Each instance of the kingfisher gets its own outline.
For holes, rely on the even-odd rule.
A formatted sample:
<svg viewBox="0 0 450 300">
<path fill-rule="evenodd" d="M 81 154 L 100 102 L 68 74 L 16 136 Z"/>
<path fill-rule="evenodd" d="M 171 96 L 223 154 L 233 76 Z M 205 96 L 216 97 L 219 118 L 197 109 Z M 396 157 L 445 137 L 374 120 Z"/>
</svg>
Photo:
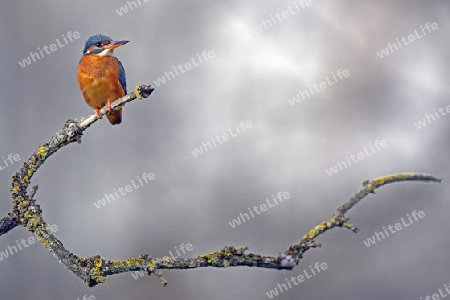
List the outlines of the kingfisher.
<svg viewBox="0 0 450 300">
<path fill-rule="evenodd" d="M 101 34 L 97 34 L 87 39 L 83 52 L 83 56 L 80 60 L 77 72 L 78 83 L 86 103 L 94 109 L 97 116 L 100 119 L 99 109 L 106 105 L 109 111 L 106 113 L 106 117 L 112 125 L 120 124 L 122 117 L 122 106 L 111 111 L 111 103 L 127 94 L 125 71 L 123 65 L 114 55 L 114 49 L 129 42 L 126 40 L 116 41 L 105 35 Z"/>
</svg>

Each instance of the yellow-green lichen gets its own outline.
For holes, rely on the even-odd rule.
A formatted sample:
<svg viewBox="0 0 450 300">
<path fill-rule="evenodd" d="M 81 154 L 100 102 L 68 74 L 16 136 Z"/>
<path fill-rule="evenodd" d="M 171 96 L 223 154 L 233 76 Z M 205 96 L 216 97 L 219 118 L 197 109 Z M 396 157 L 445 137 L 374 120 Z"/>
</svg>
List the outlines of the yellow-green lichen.
<svg viewBox="0 0 450 300">
<path fill-rule="evenodd" d="M 385 177 L 384 177 L 381 177 L 377 178 L 372 181 L 372 185 L 375 185 L 376 187 L 380 186 L 384 184 L 386 179 L 390 179 Z"/>
<path fill-rule="evenodd" d="M 312 230 L 308 231 L 308 233 L 304 235 L 303 239 L 314 239 L 316 236 L 316 232 L 313 228 Z"/>
<path fill-rule="evenodd" d="M 157 268 L 158 261 L 155 259 L 151 259 L 151 260 L 147 265 L 148 270 L 151 272 L 155 271 Z"/>
<path fill-rule="evenodd" d="M 315 227 L 316 231 L 322 232 L 323 230 L 327 228 L 327 222 L 322 222 Z"/>
<path fill-rule="evenodd" d="M 121 261 L 117 260 L 114 260 L 110 261 L 110 262 L 114 269 L 123 269 L 125 268 L 125 264 Z"/>
<path fill-rule="evenodd" d="M 43 157 L 45 157 L 47 153 L 46 154 L 46 150 L 44 146 L 40 146 L 38 150 L 40 155 Z"/>
<path fill-rule="evenodd" d="M 135 258 L 131 258 L 123 261 L 118 260 L 114 260 L 110 261 L 114 269 L 118 269 L 122 270 L 135 268 L 139 268 L 141 263 L 141 260 Z"/>
<path fill-rule="evenodd" d="M 106 281 L 106 277 L 104 276 L 97 276 L 96 279 L 97 282 L 100 283 L 104 283 Z"/>
<path fill-rule="evenodd" d="M 44 236 L 45 232 L 40 228 L 38 227 L 35 232 L 36 236 L 37 236 L 39 241 L 45 246 L 43 247 L 49 248 L 50 245 L 48 240 L 44 238 Z"/>
<path fill-rule="evenodd" d="M 353 225 L 351 222 L 347 221 L 348 222 L 344 222 L 343 226 L 348 227 L 352 227 Z"/>
<path fill-rule="evenodd" d="M 103 262 L 102 258 L 98 257 L 97 257 L 94 262 L 94 269 L 100 269 L 102 266 Z"/>
<path fill-rule="evenodd" d="M 104 276 L 102 276 L 102 272 L 103 260 L 100 256 L 97 256 L 94 261 L 92 269 L 90 271 L 90 278 L 99 283 L 102 283 L 106 281 L 106 277 Z"/>
<path fill-rule="evenodd" d="M 19 205 L 19 206 L 23 206 L 21 207 L 29 205 L 31 203 L 29 201 L 23 200 L 25 201 L 21 201 Z"/>
<path fill-rule="evenodd" d="M 206 253 L 208 254 L 202 254 L 198 257 L 209 260 L 211 256 L 211 253 Z"/>
<path fill-rule="evenodd" d="M 24 176 L 21 180 L 21 182 L 20 180 L 21 185 L 27 185 L 29 181 L 29 177 L 28 176 Z"/>
<path fill-rule="evenodd" d="M 197 266 L 194 260 L 190 260 L 188 266 L 189 268 L 193 268 L 197 267 Z"/>
<path fill-rule="evenodd" d="M 142 261 L 140 259 L 134 258 L 129 258 L 131 259 L 126 259 L 125 262 L 128 267 L 138 267 L 140 266 Z"/>
<path fill-rule="evenodd" d="M 27 227 L 29 231 L 35 231 L 39 226 L 42 220 L 41 217 L 36 217 L 34 216 L 28 219 Z"/>
<path fill-rule="evenodd" d="M 141 99 L 142 97 L 141 92 L 142 90 L 140 86 L 136 86 L 134 90 L 134 92 L 137 98 Z"/>
</svg>

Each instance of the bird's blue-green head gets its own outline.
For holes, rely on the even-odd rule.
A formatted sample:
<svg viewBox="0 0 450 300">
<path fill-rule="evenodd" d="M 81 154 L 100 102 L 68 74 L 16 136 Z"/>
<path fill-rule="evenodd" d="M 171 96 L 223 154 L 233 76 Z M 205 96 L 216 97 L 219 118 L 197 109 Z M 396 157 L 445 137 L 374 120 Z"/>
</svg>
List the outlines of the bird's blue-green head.
<svg viewBox="0 0 450 300">
<path fill-rule="evenodd" d="M 114 56 L 114 49 L 125 44 L 129 42 L 128 40 L 115 41 L 108 36 L 101 34 L 91 36 L 86 42 L 83 52 L 83 55 L 92 54 L 102 56 Z"/>
</svg>

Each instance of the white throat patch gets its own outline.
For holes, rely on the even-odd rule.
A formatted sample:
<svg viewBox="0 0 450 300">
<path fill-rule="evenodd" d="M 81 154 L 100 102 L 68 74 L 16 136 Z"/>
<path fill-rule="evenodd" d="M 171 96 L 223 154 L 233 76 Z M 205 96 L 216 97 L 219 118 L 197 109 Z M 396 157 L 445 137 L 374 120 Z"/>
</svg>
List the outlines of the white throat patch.
<svg viewBox="0 0 450 300">
<path fill-rule="evenodd" d="M 106 49 L 102 51 L 102 52 L 96 55 L 100 56 L 110 56 L 114 57 L 114 49 Z"/>
</svg>

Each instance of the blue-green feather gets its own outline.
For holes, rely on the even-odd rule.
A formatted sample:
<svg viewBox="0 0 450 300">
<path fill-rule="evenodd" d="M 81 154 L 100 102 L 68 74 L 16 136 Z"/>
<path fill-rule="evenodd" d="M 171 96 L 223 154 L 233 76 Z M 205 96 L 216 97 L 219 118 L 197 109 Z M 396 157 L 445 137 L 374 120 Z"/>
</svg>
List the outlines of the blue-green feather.
<svg viewBox="0 0 450 300">
<path fill-rule="evenodd" d="M 121 62 L 116 58 L 119 66 L 119 81 L 122 86 L 123 89 L 125 94 L 127 94 L 125 71 L 125 70 Z"/>
</svg>

